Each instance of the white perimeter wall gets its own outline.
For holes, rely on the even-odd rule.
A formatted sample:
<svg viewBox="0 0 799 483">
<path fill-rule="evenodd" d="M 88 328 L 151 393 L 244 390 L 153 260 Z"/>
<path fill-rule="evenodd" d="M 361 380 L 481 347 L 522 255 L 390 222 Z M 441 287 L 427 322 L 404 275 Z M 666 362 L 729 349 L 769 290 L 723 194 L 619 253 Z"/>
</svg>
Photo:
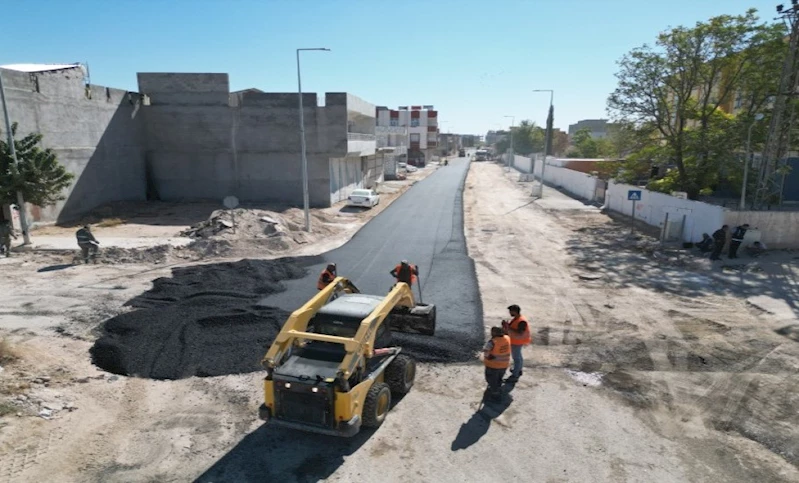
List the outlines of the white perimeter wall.
<svg viewBox="0 0 799 483">
<path fill-rule="evenodd" d="M 631 217 L 633 202 L 627 199 L 629 190 L 641 190 L 641 200 L 636 202 L 635 218 L 655 227 L 662 227 L 668 212 L 670 220 L 681 220 L 683 214 L 687 215 L 683 237 L 683 241 L 700 242 L 703 233 L 711 234 L 724 224 L 724 211 L 722 207 L 701 202 L 678 198 L 661 193 L 654 192 L 638 187 L 611 181 L 607 189 L 605 206 L 609 209 Z"/>
</svg>

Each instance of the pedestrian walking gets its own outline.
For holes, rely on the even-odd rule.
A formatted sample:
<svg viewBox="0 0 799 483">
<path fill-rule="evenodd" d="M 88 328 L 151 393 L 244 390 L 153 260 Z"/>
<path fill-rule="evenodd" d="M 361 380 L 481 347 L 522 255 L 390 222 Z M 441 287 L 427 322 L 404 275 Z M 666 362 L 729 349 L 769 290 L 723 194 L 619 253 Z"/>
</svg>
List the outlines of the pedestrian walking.
<svg viewBox="0 0 799 483">
<path fill-rule="evenodd" d="M 737 251 L 744 239 L 746 233 L 749 227 L 749 224 L 744 224 L 736 227 L 732 234 L 732 239 L 730 243 L 728 258 L 730 259 L 734 259 L 738 258 Z"/>
<path fill-rule="evenodd" d="M 729 229 L 728 225 L 723 225 L 720 229 L 716 230 L 712 235 L 714 244 L 713 250 L 710 257 L 711 260 L 720 260 L 720 255 L 726 242 L 727 232 L 728 234 Z"/>
<path fill-rule="evenodd" d="M 491 339 L 487 341 L 483 349 L 483 358 L 485 369 L 485 378 L 488 385 L 486 392 L 487 398 L 494 401 L 500 401 L 502 396 L 501 391 L 502 380 L 510 364 L 511 340 L 502 327 L 491 327 Z"/>
<path fill-rule="evenodd" d="M 523 357 L 522 348 L 532 342 L 530 325 L 526 317 L 521 314 L 519 306 L 515 304 L 508 307 L 508 310 L 511 317 L 511 321 L 503 320 L 502 322 L 503 328 L 510 338 L 511 344 L 511 351 L 513 362 L 513 367 L 510 377 L 504 382 L 511 383 L 516 383 L 523 374 Z"/>
</svg>

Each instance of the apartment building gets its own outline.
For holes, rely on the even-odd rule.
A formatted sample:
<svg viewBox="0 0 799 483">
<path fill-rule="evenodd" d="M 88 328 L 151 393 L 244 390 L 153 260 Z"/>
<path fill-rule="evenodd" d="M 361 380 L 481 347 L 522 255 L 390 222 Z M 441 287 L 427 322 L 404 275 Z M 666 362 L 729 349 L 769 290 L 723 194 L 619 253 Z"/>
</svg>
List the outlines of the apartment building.
<svg viewBox="0 0 799 483">
<path fill-rule="evenodd" d="M 414 106 L 400 106 L 396 110 L 383 106 L 377 106 L 376 113 L 377 133 L 386 132 L 386 128 L 407 128 L 407 146 L 408 162 L 413 165 L 422 166 L 429 162 L 436 153 L 439 145 L 438 113 L 432 105 L 418 105 Z M 397 142 L 398 137 L 393 140 L 387 142 Z"/>
</svg>

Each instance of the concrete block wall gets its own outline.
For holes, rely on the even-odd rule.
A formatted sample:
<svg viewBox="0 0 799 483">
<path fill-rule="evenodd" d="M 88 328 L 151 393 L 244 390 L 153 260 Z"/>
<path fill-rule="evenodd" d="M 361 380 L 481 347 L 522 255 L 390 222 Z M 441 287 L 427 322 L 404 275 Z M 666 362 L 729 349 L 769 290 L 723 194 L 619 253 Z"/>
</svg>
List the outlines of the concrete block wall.
<svg viewBox="0 0 799 483">
<path fill-rule="evenodd" d="M 243 201 L 260 201 L 302 204 L 302 181 L 298 105 L 296 93 L 228 92 L 227 76 L 223 74 L 144 74 L 139 74 L 140 91 L 151 99 L 150 105 L 143 108 L 148 162 L 159 197 L 165 200 L 220 199 L 233 194 Z M 309 181 L 309 199 L 312 206 L 330 206 L 331 200 L 330 157 L 346 157 L 348 147 L 347 130 L 348 93 L 326 93 L 325 106 L 319 106 L 316 94 L 306 93 L 303 97 Z M 198 100 L 178 92 L 211 93 L 215 101 Z M 226 102 L 221 103 L 223 91 Z"/>
<path fill-rule="evenodd" d="M 59 160 L 76 178 L 75 184 L 63 193 L 66 199 L 53 206 L 42 208 L 28 205 L 29 219 L 37 223 L 60 222 L 73 220 L 90 210 L 107 202 L 119 200 L 143 200 L 146 196 L 146 183 L 141 118 L 137 93 L 129 96 L 127 91 L 92 85 L 86 86 L 81 68 L 31 74 L 2 69 L 10 118 L 19 124 L 17 138 L 36 132 L 43 134 L 42 146 L 54 150 Z M 0 136 L 6 137 L 4 122 L 0 124 Z"/>
<path fill-rule="evenodd" d="M 728 224 L 732 230 L 736 226 L 748 223 L 753 231 L 757 230 L 760 234 L 760 241 L 764 243 L 768 249 L 794 249 L 799 248 L 799 213 L 784 211 L 724 211 L 724 224 Z"/>
</svg>

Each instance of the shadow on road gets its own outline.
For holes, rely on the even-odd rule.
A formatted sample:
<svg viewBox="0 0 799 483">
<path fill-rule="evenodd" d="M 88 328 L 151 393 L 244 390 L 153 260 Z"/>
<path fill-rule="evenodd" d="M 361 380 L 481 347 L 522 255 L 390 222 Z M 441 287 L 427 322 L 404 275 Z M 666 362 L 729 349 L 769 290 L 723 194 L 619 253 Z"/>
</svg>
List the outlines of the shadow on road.
<svg viewBox="0 0 799 483">
<path fill-rule="evenodd" d="M 511 384 L 507 384 L 502 387 L 503 396 L 501 401 L 495 402 L 486 400 L 484 396 L 479 408 L 471 417 L 467 422 L 462 425 L 456 437 L 451 444 L 451 450 L 456 451 L 468 448 L 479 441 L 487 432 L 493 419 L 495 419 L 505 412 L 512 403 L 513 399 L 510 393 L 514 386 Z"/>
<path fill-rule="evenodd" d="M 194 481 L 199 482 L 216 482 L 225 481 L 248 482 L 283 481 L 313 482 L 325 479 L 331 475 L 343 464 L 345 457 L 354 454 L 371 436 L 374 431 L 362 431 L 351 439 L 320 435 L 262 425 L 253 432 L 249 434 L 230 451 Z"/>
<path fill-rule="evenodd" d="M 44 267 L 41 268 L 37 270 L 37 273 L 42 273 L 61 270 L 67 269 L 73 267 L 73 265 L 71 264 L 55 264 L 57 265 L 52 265 Z"/>
</svg>

